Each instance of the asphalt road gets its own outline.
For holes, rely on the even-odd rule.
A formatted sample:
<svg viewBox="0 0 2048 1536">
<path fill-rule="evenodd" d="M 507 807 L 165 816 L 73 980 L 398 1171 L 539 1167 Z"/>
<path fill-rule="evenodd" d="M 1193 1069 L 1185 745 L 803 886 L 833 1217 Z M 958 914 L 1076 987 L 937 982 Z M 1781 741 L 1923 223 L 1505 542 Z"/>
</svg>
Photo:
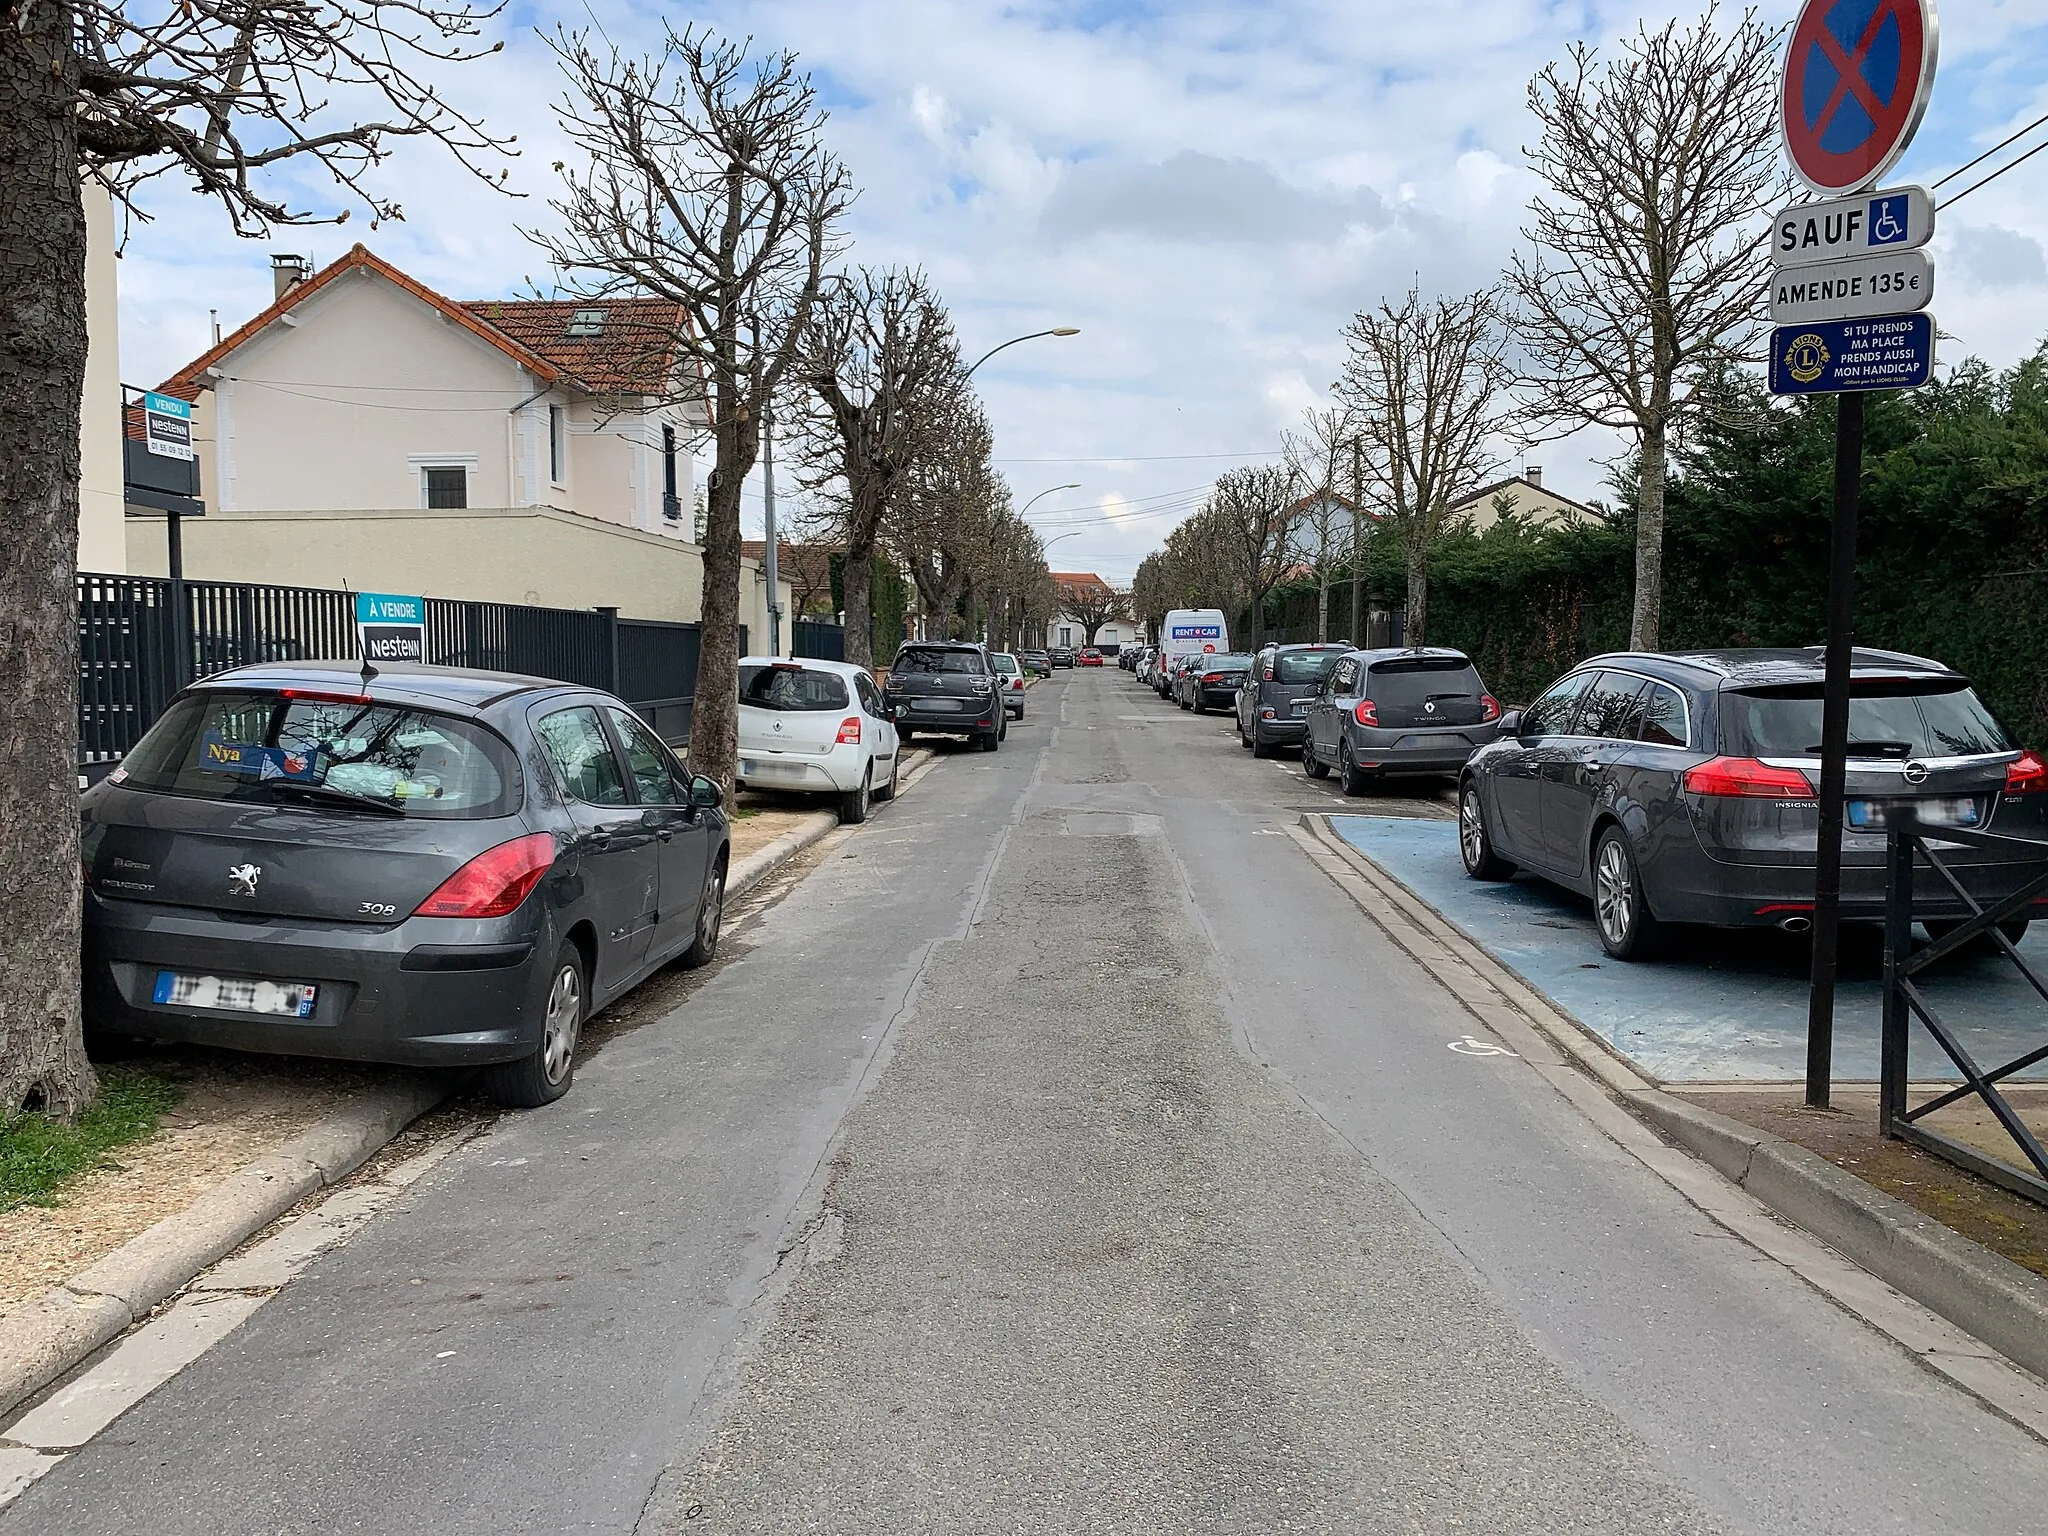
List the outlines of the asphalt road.
<svg viewBox="0 0 2048 1536">
<path fill-rule="evenodd" d="M 662 1015 L 612 1031 L 562 1107 L 502 1121 L 186 1372 L 0 1514 L 0 1532 L 1367 1532 L 2002 1532 L 2031 1528 L 2048 1505 L 2048 1451 L 1702 1217 L 1512 1059 L 1447 1051 L 1474 1026 L 1281 835 L 1301 808 L 1333 809 L 1334 795 L 1105 669 L 1040 685 L 1001 754 L 957 754 L 734 933 L 734 955 Z M 1427 787 L 1398 797 L 1416 815 L 1445 812 Z"/>
</svg>

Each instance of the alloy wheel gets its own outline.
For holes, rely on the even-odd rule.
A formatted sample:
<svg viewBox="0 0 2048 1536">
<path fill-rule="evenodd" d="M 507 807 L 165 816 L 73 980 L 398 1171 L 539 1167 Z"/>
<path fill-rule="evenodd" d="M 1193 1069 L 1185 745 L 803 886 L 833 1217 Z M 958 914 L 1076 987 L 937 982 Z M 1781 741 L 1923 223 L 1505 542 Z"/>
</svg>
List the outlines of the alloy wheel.
<svg viewBox="0 0 2048 1536">
<path fill-rule="evenodd" d="M 550 1086 L 562 1083 L 570 1071 L 579 1037 L 583 1003 L 580 974 L 574 965 L 564 965 L 558 971 L 550 991 L 545 1015 L 542 1048 L 542 1071 Z"/>
<path fill-rule="evenodd" d="M 701 904 L 697 928 L 697 943 L 700 950 L 708 954 L 715 952 L 722 924 L 722 912 L 725 882 L 722 870 L 714 879 Z"/>
<path fill-rule="evenodd" d="M 1625 946 L 1634 917 L 1633 877 L 1626 850 L 1618 838 L 1610 837 L 1601 844 L 1595 869 L 1595 895 L 1596 917 L 1603 936 L 1613 947 Z"/>
<path fill-rule="evenodd" d="M 1485 833 L 1476 790 L 1468 787 L 1460 799 L 1459 812 L 1459 831 L 1462 855 L 1468 871 L 1478 869 L 1485 854 Z"/>
</svg>

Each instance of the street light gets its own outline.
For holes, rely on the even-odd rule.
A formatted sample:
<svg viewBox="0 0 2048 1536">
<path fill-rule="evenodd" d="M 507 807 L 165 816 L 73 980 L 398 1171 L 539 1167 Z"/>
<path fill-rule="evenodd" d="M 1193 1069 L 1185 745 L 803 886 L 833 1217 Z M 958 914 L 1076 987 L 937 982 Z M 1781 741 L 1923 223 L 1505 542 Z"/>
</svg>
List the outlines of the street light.
<svg viewBox="0 0 2048 1536">
<path fill-rule="evenodd" d="M 1080 488 L 1079 482 L 1048 488 L 1036 494 L 1026 502 L 1018 514 L 1021 520 L 1030 508 L 1038 500 L 1057 491 Z"/>
<path fill-rule="evenodd" d="M 1079 327 L 1065 326 L 1036 332 L 1013 338 L 991 349 L 966 370 L 963 379 L 968 377 L 997 352 L 1021 342 L 1046 336 L 1063 337 L 1079 334 Z"/>
</svg>

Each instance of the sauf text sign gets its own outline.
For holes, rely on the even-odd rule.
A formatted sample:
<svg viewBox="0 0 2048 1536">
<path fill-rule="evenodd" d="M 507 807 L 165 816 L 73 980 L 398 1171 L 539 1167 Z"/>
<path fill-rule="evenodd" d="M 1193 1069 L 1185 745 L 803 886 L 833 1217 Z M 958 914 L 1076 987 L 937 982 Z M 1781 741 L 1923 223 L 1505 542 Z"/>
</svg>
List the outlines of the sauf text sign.
<svg viewBox="0 0 2048 1536">
<path fill-rule="evenodd" d="M 425 611 L 423 597 L 358 592 L 355 597 L 355 613 L 362 656 L 368 663 L 421 662 L 425 659 L 424 629 Z"/>
<path fill-rule="evenodd" d="M 1886 252 L 1912 251 L 1927 244 L 1935 229 L 1935 208 L 1929 192 L 1915 185 L 1847 197 L 1791 205 L 1778 213 L 1773 222 L 1772 257 L 1779 266 L 1792 266 Z"/>
</svg>

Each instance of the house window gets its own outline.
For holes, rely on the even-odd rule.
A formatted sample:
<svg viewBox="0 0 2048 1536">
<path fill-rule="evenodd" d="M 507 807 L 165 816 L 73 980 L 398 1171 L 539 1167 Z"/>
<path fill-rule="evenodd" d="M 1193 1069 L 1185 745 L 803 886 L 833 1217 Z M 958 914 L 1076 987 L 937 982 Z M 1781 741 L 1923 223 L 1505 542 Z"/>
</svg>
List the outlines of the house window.
<svg viewBox="0 0 2048 1536">
<path fill-rule="evenodd" d="M 460 509 L 468 507 L 467 480 L 467 468 L 459 466 L 425 466 L 422 471 L 425 506 L 430 509 Z"/>
<path fill-rule="evenodd" d="M 1060 629 L 1060 643 L 1062 647 L 1072 646 L 1072 628 L 1063 625 Z"/>
<path fill-rule="evenodd" d="M 664 424 L 662 428 L 662 480 L 663 486 L 662 511 L 664 518 L 670 521 L 679 521 L 681 512 L 677 478 L 677 437 L 673 424 Z"/>
<path fill-rule="evenodd" d="M 549 470 L 551 483 L 558 485 L 565 484 L 567 422 L 566 409 L 560 406 L 549 406 Z"/>
<path fill-rule="evenodd" d="M 604 334 L 608 311 L 603 308 L 578 308 L 573 311 L 564 331 L 565 336 L 573 338 L 596 338 Z"/>
</svg>

